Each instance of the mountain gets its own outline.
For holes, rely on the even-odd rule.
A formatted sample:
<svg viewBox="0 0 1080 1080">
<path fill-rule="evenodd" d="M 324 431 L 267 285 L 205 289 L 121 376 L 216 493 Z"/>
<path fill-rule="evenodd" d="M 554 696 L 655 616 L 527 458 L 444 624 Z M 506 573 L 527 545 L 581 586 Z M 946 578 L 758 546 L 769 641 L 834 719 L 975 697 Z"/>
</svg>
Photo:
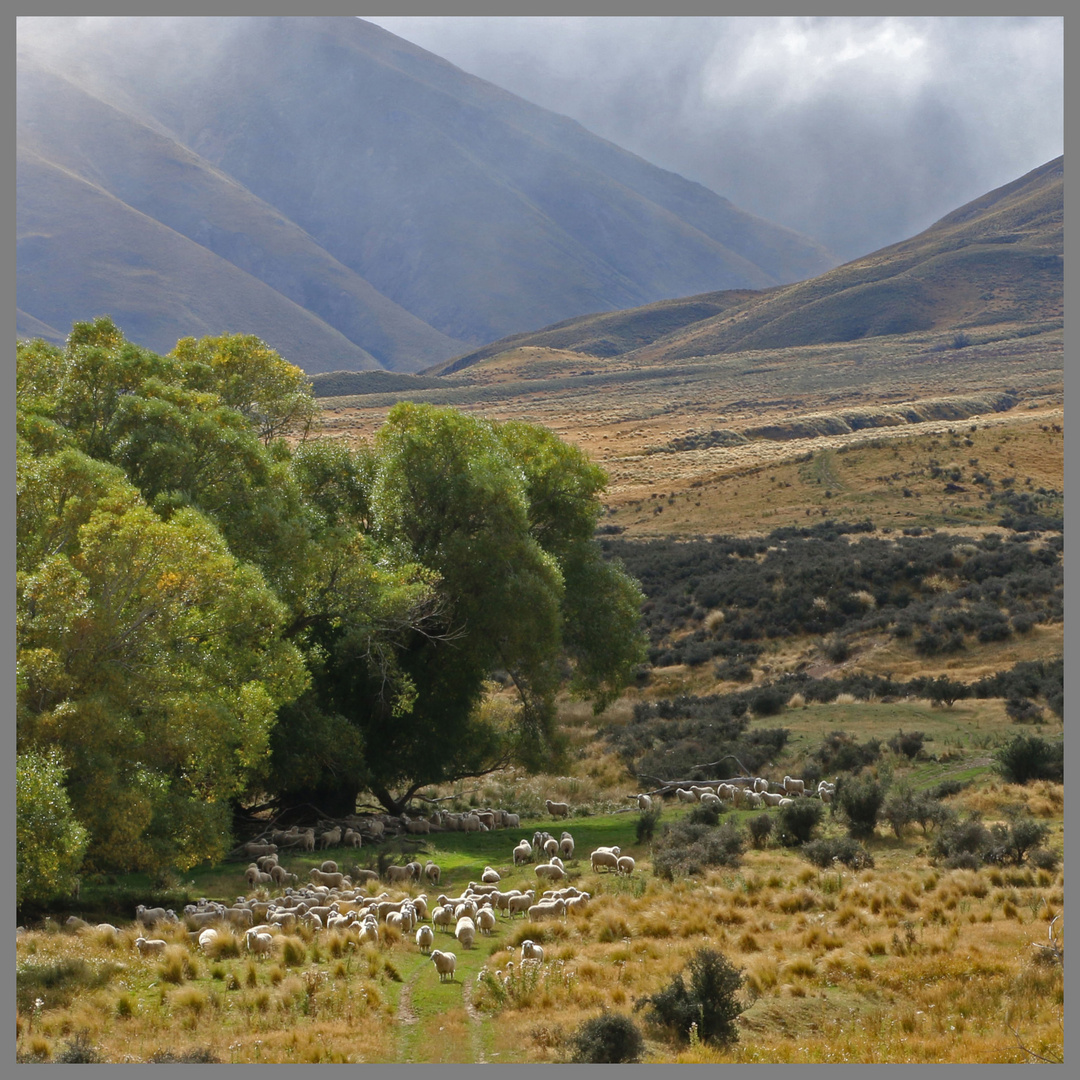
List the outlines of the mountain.
<svg viewBox="0 0 1080 1080">
<path fill-rule="evenodd" d="M 759 291 L 723 291 L 568 320 L 534 333 L 508 336 L 431 370 L 445 375 L 520 346 L 569 349 L 600 358 L 634 353 L 638 360 L 662 362 L 757 349 L 777 349 L 920 331 L 965 331 L 976 327 L 1043 324 L 1063 318 L 1063 158 L 1058 158 L 948 214 L 922 233 L 803 282 Z"/>
<path fill-rule="evenodd" d="M 706 290 L 762 288 L 808 278 L 836 263 L 818 243 L 739 210 L 724 198 L 592 135 L 575 122 L 530 104 L 363 20 L 350 17 L 18 20 L 17 271 L 19 327 L 45 326 L 64 334 L 72 321 L 108 312 L 132 339 L 166 350 L 182 335 L 236 331 L 256 333 L 307 370 L 420 370 L 499 337 L 598 310 L 620 309 Z"/>
</svg>

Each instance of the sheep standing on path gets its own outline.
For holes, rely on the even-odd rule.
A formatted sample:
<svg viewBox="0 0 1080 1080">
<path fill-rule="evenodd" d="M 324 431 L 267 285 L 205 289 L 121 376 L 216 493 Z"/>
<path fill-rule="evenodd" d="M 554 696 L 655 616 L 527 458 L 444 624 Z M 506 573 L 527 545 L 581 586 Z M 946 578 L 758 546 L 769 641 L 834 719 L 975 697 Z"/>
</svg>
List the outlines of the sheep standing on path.
<svg viewBox="0 0 1080 1080">
<path fill-rule="evenodd" d="M 456 955 L 453 953 L 445 952 L 438 950 L 432 950 L 430 956 L 439 974 L 440 983 L 448 977 L 453 982 L 456 968 Z"/>
</svg>

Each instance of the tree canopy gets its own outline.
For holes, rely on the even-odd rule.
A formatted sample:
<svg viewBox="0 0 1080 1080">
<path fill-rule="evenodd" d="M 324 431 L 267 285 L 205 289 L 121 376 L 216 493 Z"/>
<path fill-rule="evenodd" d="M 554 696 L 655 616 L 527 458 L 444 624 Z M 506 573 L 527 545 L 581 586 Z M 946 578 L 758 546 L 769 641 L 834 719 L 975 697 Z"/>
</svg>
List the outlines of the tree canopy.
<svg viewBox="0 0 1080 1080">
<path fill-rule="evenodd" d="M 326 813 L 350 813 L 363 790 L 396 812 L 423 786 L 480 774 L 513 760 L 536 768 L 558 760 L 555 696 L 563 686 L 601 709 L 618 695 L 646 654 L 639 626 L 640 590 L 617 563 L 605 561 L 593 539 L 606 477 L 579 451 L 538 426 L 488 421 L 447 408 L 399 403 L 371 443 L 350 447 L 316 436 L 316 407 L 302 372 L 250 335 L 183 340 L 165 357 L 130 343 L 107 317 L 75 325 L 65 347 L 20 341 L 17 386 L 17 506 L 18 750 L 38 774 L 62 779 L 72 814 L 86 831 L 86 867 L 95 870 L 185 868 L 223 853 L 230 840 L 231 811 L 240 805 L 315 806 Z"/>
</svg>

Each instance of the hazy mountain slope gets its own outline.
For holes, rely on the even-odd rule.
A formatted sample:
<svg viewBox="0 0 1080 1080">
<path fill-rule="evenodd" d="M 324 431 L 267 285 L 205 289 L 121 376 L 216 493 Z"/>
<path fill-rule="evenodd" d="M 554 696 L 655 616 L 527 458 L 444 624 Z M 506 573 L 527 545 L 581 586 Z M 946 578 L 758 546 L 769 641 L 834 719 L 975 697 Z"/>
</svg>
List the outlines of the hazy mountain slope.
<svg viewBox="0 0 1080 1080">
<path fill-rule="evenodd" d="M 576 123 L 531 105 L 360 19 L 315 17 L 142 19 L 107 32 L 70 19 L 30 20 L 47 35 L 19 34 L 19 138 L 38 152 L 262 280 L 337 330 L 389 368 L 415 370 L 463 351 L 463 346 L 575 316 L 720 288 L 759 288 L 815 273 L 835 261 L 813 241 L 739 211 L 726 200 L 591 135 Z M 200 304 L 174 285 L 174 302 Z"/>
<path fill-rule="evenodd" d="M 381 367 L 411 370 L 460 351 L 464 344 L 439 333 L 377 292 L 370 284 L 335 260 L 296 225 L 189 150 L 139 118 L 79 88 L 64 77 L 27 61 L 19 67 L 19 88 L 26 101 L 20 116 L 20 144 L 106 191 L 139 212 L 171 228 L 270 286 L 364 349 Z M 172 288 L 181 294 L 192 293 L 189 303 L 199 307 L 200 280 L 177 278 Z M 325 359 L 315 355 L 296 359 L 310 370 L 324 370 Z M 133 258 L 149 256 L 133 250 Z"/>
<path fill-rule="evenodd" d="M 109 313 L 129 338 L 158 351 L 169 351 L 180 337 L 234 332 L 258 334 L 289 358 L 301 357 L 309 370 L 361 369 L 379 366 L 372 356 L 317 318 L 255 278 L 151 218 L 138 212 L 102 189 L 22 148 L 17 163 L 18 243 L 18 306 L 44 323 L 68 331 L 74 321 Z"/>
<path fill-rule="evenodd" d="M 1039 322 L 1062 317 L 1063 161 L 1059 158 L 961 207 L 916 236 L 804 282 L 757 292 L 720 292 L 568 321 L 535 333 L 508 337 L 433 369 L 440 372 L 458 371 L 477 361 L 523 345 L 570 349 L 602 357 L 636 350 L 639 359 L 673 360 L 729 352 L 855 340 L 862 337 L 936 329 L 962 329 L 1001 323 Z"/>
</svg>

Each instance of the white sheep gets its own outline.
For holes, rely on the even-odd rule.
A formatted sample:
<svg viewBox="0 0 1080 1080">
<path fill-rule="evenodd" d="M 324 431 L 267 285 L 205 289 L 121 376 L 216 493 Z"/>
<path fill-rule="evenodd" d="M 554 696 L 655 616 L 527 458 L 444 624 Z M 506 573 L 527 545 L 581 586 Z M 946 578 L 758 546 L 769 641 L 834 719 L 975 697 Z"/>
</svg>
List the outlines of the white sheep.
<svg viewBox="0 0 1080 1080">
<path fill-rule="evenodd" d="M 339 872 L 339 866 L 335 860 L 324 860 L 320 865 L 319 869 L 324 873 L 335 873 Z"/>
<path fill-rule="evenodd" d="M 533 960 L 542 962 L 544 958 L 544 952 L 543 948 L 535 943 L 531 939 L 527 939 L 521 943 L 521 957 L 522 961 L 529 960 Z"/>
<path fill-rule="evenodd" d="M 520 815 L 513 813 L 505 813 L 504 820 L 504 827 L 517 829 L 520 825 Z"/>
<path fill-rule="evenodd" d="M 318 846 L 325 849 L 330 846 L 336 846 L 340 844 L 342 836 L 342 830 L 339 826 L 332 829 L 324 831 L 318 835 Z"/>
<path fill-rule="evenodd" d="M 209 944 L 218 937 L 218 931 L 212 927 L 207 927 L 200 931 L 198 935 L 197 941 L 199 949 L 205 951 Z"/>
<path fill-rule="evenodd" d="M 309 875 L 312 881 L 319 885 L 324 885 L 329 887 L 338 889 L 342 888 L 345 883 L 346 879 L 345 875 L 340 872 L 324 872 L 317 868 L 313 867 L 310 871 Z"/>
<path fill-rule="evenodd" d="M 454 922 L 454 913 L 453 908 L 446 906 L 438 905 L 432 911 L 430 917 L 433 927 L 444 927 L 448 932 L 450 927 Z"/>
<path fill-rule="evenodd" d="M 803 780 L 792 778 L 789 776 L 785 775 L 783 785 L 785 793 L 789 796 L 797 795 L 801 796 L 805 794 L 805 784 Z"/>
<path fill-rule="evenodd" d="M 454 953 L 444 952 L 437 950 L 432 950 L 430 956 L 439 974 L 440 981 L 444 981 L 447 976 L 453 982 L 456 968 L 456 956 Z"/>
<path fill-rule="evenodd" d="M 570 809 L 569 803 L 564 802 L 554 802 L 548 798 L 545 802 L 546 811 L 553 817 L 564 818 L 569 817 Z"/>
<path fill-rule="evenodd" d="M 476 925 L 482 934 L 489 935 L 496 925 L 496 917 L 493 910 L 489 907 L 483 907 L 478 910 L 476 918 Z"/>
<path fill-rule="evenodd" d="M 362 834 L 353 829 L 347 829 L 343 835 L 343 841 L 344 845 L 358 850 L 362 845 Z"/>
<path fill-rule="evenodd" d="M 700 801 L 702 805 L 718 808 L 722 805 L 722 800 L 718 795 L 712 792 L 706 791 L 701 794 Z"/>
<path fill-rule="evenodd" d="M 760 797 L 764 803 L 770 806 L 779 806 L 783 796 L 779 793 L 771 793 L 767 791 L 760 792 Z"/>
<path fill-rule="evenodd" d="M 675 793 L 678 801 L 686 803 L 692 803 L 698 801 L 698 798 L 694 791 L 681 788 L 677 788 Z"/>
<path fill-rule="evenodd" d="M 532 889 L 511 896 L 507 904 L 508 914 L 510 917 L 519 912 L 525 914 L 534 901 L 535 897 L 535 893 Z"/>
<path fill-rule="evenodd" d="M 477 831 L 482 831 L 482 823 L 478 815 L 473 813 L 463 815 L 461 820 L 462 830 L 466 832 Z"/>
<path fill-rule="evenodd" d="M 531 860 L 532 854 L 532 846 L 523 838 L 513 850 L 513 861 L 515 866 L 526 863 Z"/>
<path fill-rule="evenodd" d="M 434 935 L 431 927 L 425 924 L 418 927 L 416 932 L 415 939 L 417 945 L 421 952 L 429 952 L 434 942 Z"/>
<path fill-rule="evenodd" d="M 530 906 L 527 913 L 530 921 L 538 921 L 545 918 L 563 917 L 567 909 L 566 902 L 561 899 L 547 901 L 541 901 Z"/>
<path fill-rule="evenodd" d="M 481 876 L 481 881 L 490 884 L 497 884 L 501 879 L 501 875 L 493 868 L 489 866 L 486 866 Z"/>
<path fill-rule="evenodd" d="M 630 856 L 618 856 L 616 869 L 617 873 L 629 876 L 634 872 L 635 866 L 635 860 Z"/>
<path fill-rule="evenodd" d="M 432 885 L 438 885 L 441 877 L 441 868 L 435 863 L 429 860 L 426 864 L 424 870 L 424 874 L 428 882 Z"/>
<path fill-rule="evenodd" d="M 245 942 L 247 950 L 259 956 L 267 956 L 273 951 L 275 944 L 275 938 L 270 933 L 258 932 L 252 928 L 245 934 Z"/>
<path fill-rule="evenodd" d="M 557 855 L 560 849 L 560 843 L 554 837 L 550 837 L 543 842 L 543 849 L 546 855 L 550 857 Z"/>
<path fill-rule="evenodd" d="M 782 797 L 777 805 L 780 807 L 784 807 L 794 805 L 794 799 L 784 796 L 786 797 Z"/>
<path fill-rule="evenodd" d="M 463 916 L 457 920 L 455 931 L 455 936 L 459 942 L 464 948 L 468 949 L 472 948 L 476 931 L 476 926 L 472 918 L 467 916 Z"/>
<path fill-rule="evenodd" d="M 359 933 L 359 940 L 360 944 L 371 943 L 377 943 L 379 940 L 379 930 L 377 921 L 373 919 L 366 919 L 362 921 Z"/>
<path fill-rule="evenodd" d="M 566 876 L 564 868 L 552 863 L 547 864 L 539 864 L 534 868 L 534 872 L 538 878 L 547 879 L 553 881 L 562 881 Z"/>
<path fill-rule="evenodd" d="M 387 883 L 394 884 L 404 884 L 412 880 L 412 872 L 408 866 L 389 865 L 386 869 L 385 875 Z"/>
<path fill-rule="evenodd" d="M 568 832 L 563 832 L 559 844 L 560 853 L 566 858 L 572 858 L 575 847 L 575 843 L 572 835 Z"/>
<path fill-rule="evenodd" d="M 134 947 L 139 951 L 141 956 L 158 955 L 163 954 L 167 946 L 167 942 L 162 939 L 147 939 L 139 935 L 134 942 Z"/>
<path fill-rule="evenodd" d="M 590 862 L 594 871 L 599 872 L 601 868 L 606 868 L 618 871 L 618 856 L 610 850 L 601 848 L 593 851 L 590 856 Z"/>
<path fill-rule="evenodd" d="M 640 793 L 636 796 L 639 810 L 646 812 L 650 812 L 652 809 L 652 800 L 650 796 L 646 794 Z"/>
</svg>

